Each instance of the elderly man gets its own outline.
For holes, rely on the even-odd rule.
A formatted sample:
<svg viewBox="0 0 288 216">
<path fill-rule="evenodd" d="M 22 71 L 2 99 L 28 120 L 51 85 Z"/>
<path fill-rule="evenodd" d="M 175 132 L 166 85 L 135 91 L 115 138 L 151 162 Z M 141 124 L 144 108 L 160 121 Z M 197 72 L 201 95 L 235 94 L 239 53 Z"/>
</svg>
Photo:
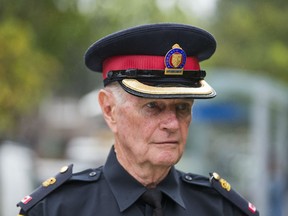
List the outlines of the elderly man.
<svg viewBox="0 0 288 216">
<path fill-rule="evenodd" d="M 20 215 L 35 216 L 77 216 L 81 215 L 86 216 L 104 215 L 115 216 L 119 215 L 136 216 L 179 216 L 183 215 L 212 216 L 224 216 L 259 215 L 257 209 L 234 191 L 228 182 L 215 173 L 211 174 L 209 178 L 176 170 L 174 166 L 180 159 L 184 151 L 191 119 L 191 110 L 195 99 L 213 98 L 216 94 L 204 79 L 206 72 L 200 69 L 199 62 L 212 56 L 216 48 L 216 43 L 212 35 L 201 29 L 188 25 L 164 23 L 160 24 L 143 25 L 117 32 L 99 40 L 88 49 L 85 56 L 85 63 L 89 69 L 102 73 L 105 88 L 100 91 L 98 99 L 104 118 L 114 135 L 115 141 L 104 166 L 99 168 L 86 170 L 80 173 L 72 174 L 72 165 L 62 168 L 57 176 L 46 181 L 32 194 L 23 198 L 18 204 L 21 208 Z"/>
</svg>

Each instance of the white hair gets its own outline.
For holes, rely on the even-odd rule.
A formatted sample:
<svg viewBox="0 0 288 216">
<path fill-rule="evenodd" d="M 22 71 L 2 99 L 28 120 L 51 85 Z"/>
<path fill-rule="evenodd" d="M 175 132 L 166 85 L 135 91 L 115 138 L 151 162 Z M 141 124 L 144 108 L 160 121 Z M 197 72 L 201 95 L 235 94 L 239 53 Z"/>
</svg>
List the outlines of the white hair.
<svg viewBox="0 0 288 216">
<path fill-rule="evenodd" d="M 126 96 L 127 93 L 123 89 L 118 82 L 113 82 L 111 83 L 105 87 L 105 91 L 106 90 L 112 93 L 115 98 L 118 104 L 119 102 L 120 104 L 124 102 L 127 97 Z"/>
</svg>

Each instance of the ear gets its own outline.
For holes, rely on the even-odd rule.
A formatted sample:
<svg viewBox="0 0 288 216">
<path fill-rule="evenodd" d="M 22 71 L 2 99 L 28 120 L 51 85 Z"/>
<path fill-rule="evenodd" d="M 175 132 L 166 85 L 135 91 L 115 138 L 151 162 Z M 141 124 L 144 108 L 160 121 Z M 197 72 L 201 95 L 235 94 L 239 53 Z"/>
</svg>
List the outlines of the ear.
<svg viewBox="0 0 288 216">
<path fill-rule="evenodd" d="M 115 110 L 116 106 L 116 102 L 114 97 L 112 93 L 104 89 L 101 89 L 99 92 L 98 97 L 98 101 L 102 111 L 103 115 L 104 118 L 110 129 L 114 132 L 116 131 Z"/>
</svg>

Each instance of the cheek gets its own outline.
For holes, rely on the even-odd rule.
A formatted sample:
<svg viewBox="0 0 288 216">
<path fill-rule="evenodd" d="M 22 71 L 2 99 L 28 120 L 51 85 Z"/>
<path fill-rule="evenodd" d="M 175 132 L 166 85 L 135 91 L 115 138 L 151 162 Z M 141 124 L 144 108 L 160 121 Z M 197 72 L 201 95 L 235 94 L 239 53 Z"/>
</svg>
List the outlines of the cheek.
<svg viewBox="0 0 288 216">
<path fill-rule="evenodd" d="M 187 137 L 188 135 L 191 121 L 190 121 L 188 122 L 187 122 L 183 128 L 183 130 Z"/>
<path fill-rule="evenodd" d="M 189 129 L 192 119 L 191 115 L 190 117 L 188 117 L 181 122 L 181 131 L 184 136 L 186 134 L 187 137 L 189 130 Z"/>
<path fill-rule="evenodd" d="M 127 108 L 120 110 L 118 119 L 117 120 L 117 127 L 118 135 L 122 136 L 122 140 L 128 143 L 134 143 L 138 140 L 142 140 L 140 139 L 143 138 L 144 130 L 146 134 L 146 131 L 143 125 L 143 119 L 136 112 L 135 114 L 135 110 L 131 110 L 128 106 Z"/>
<path fill-rule="evenodd" d="M 153 127 L 153 121 L 152 121 L 140 111 L 135 110 L 135 107 L 126 106 L 125 109 L 119 110 L 120 121 L 118 122 L 118 126 L 123 128 L 123 132 L 130 133 L 127 131 L 132 131 L 136 133 L 137 133 L 138 136 L 143 136 L 144 134 L 144 132 L 148 132 L 151 127 Z"/>
</svg>

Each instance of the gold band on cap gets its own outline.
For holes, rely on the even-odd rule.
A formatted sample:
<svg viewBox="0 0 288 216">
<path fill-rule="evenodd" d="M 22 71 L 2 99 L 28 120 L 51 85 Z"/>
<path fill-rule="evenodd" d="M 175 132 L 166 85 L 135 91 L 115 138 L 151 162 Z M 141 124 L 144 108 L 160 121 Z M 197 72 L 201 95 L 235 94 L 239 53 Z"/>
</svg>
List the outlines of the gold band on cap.
<svg viewBox="0 0 288 216">
<path fill-rule="evenodd" d="M 205 95 L 215 95 L 215 92 L 211 86 L 204 80 L 200 80 L 201 87 L 194 88 L 192 87 L 178 87 L 180 86 L 174 87 L 163 87 L 146 85 L 142 83 L 135 79 L 124 79 L 123 81 L 122 79 L 122 84 L 126 86 L 128 88 L 134 91 L 136 91 L 144 94 L 163 95 L 180 95 L 178 94 L 185 95 L 200 95 L 198 96 Z"/>
</svg>

